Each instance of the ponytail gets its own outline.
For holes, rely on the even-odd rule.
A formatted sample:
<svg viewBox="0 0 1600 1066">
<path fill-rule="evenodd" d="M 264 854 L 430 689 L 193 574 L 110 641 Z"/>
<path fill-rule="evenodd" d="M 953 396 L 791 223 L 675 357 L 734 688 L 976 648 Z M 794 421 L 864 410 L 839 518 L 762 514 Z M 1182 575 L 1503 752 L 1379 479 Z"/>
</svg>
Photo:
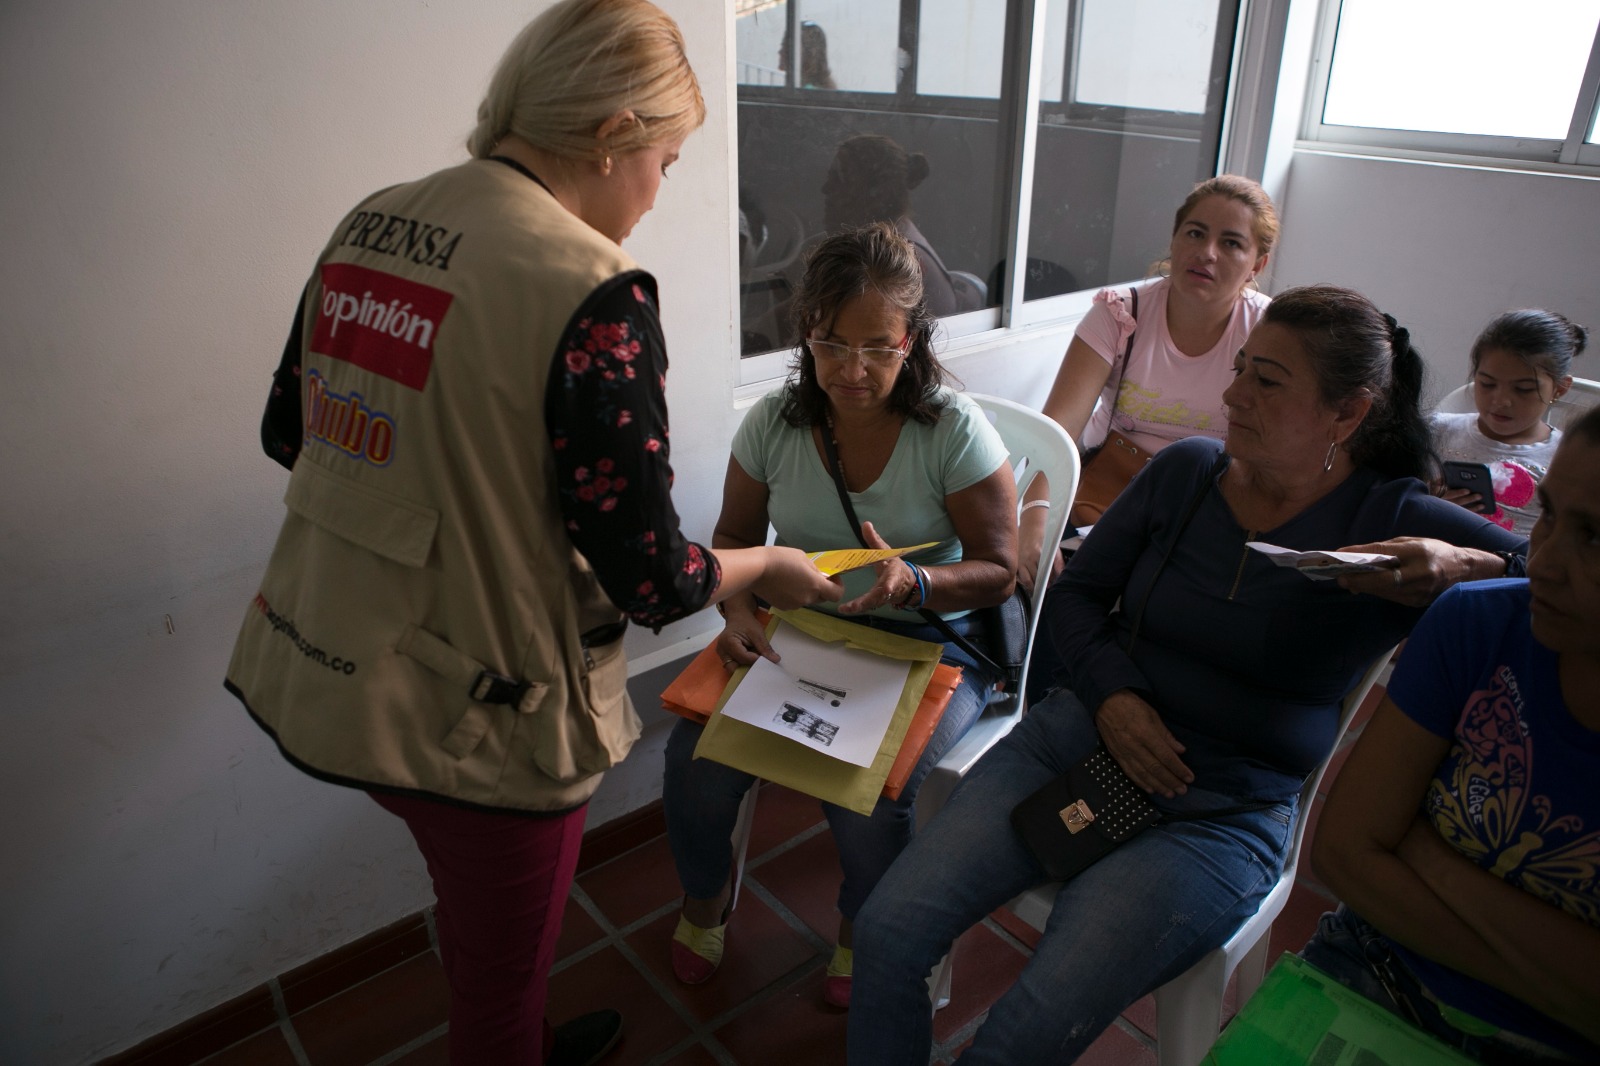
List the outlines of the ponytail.
<svg viewBox="0 0 1600 1066">
<path fill-rule="evenodd" d="M 1372 410 L 1346 446 L 1355 464 L 1369 467 L 1389 477 L 1415 477 L 1425 481 L 1435 477 L 1439 468 L 1430 430 L 1422 409 L 1425 379 L 1425 365 L 1420 354 L 1410 340 L 1409 331 L 1386 313 L 1381 316 L 1389 332 L 1389 384 L 1385 393 L 1375 396 Z"/>
<path fill-rule="evenodd" d="M 1343 445 L 1353 462 L 1390 478 L 1413 477 L 1428 481 L 1439 467 L 1421 404 L 1424 382 L 1424 365 L 1406 330 L 1359 293 L 1328 284 L 1288 289 L 1270 302 L 1262 318 L 1294 331 L 1307 353 L 1317 377 L 1321 402 L 1334 409 L 1359 396 L 1370 396 L 1371 406 L 1360 426 Z"/>
</svg>

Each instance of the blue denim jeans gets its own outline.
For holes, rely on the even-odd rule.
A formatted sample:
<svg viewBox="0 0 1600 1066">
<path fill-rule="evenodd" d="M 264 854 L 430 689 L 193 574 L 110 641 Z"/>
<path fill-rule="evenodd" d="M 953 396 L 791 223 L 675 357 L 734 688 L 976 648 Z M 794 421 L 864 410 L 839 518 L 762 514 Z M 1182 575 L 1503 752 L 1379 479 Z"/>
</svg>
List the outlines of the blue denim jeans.
<svg viewBox="0 0 1600 1066">
<path fill-rule="evenodd" d="M 881 797 L 869 817 L 823 802 L 822 806 L 836 842 L 844 875 L 836 905 L 842 915 L 853 922 L 873 887 L 914 836 L 915 797 L 920 785 L 944 753 L 969 730 L 989 701 L 993 681 L 960 647 L 946 642 L 943 661 L 962 668 L 964 674 L 942 718 L 896 801 Z M 666 743 L 663 803 L 669 841 L 680 882 L 689 898 L 716 898 L 728 881 L 732 863 L 731 835 L 742 799 L 756 779 L 752 775 L 711 760 L 692 758 L 703 727 L 680 719 Z M 878 622 L 877 627 L 938 643 L 938 631 L 928 626 Z"/>
<path fill-rule="evenodd" d="M 1385 937 L 1359 916 L 1341 904 L 1336 911 L 1324 914 L 1313 937 L 1298 954 L 1343 985 L 1473 1059 L 1491 1066 L 1536 1066 L 1584 1061 L 1508 1032 L 1481 1036 L 1468 1034 L 1450 1024 L 1409 968 L 1394 954 Z"/>
<path fill-rule="evenodd" d="M 1292 803 L 1222 818 L 1162 824 L 1145 831 L 1059 887 L 1043 937 L 1015 984 L 996 1002 L 961 1061 L 966 1064 L 1068 1063 L 1082 1053 L 1124 1008 L 1221 945 L 1254 910 L 1280 874 L 1294 815 Z M 857 921 L 854 933 L 854 977 L 848 1037 L 849 1062 L 864 1065 L 927 1064 L 931 1045 L 931 1008 L 925 980 L 958 935 L 1024 890 L 1046 882 L 1045 874 L 1009 825 L 1011 808 L 1097 747 L 1093 717 L 1069 691 L 1056 690 L 974 767 L 947 804 L 886 874 Z M 1226 807 L 1240 799 L 1192 789 L 1162 806 L 1173 811 Z"/>
</svg>

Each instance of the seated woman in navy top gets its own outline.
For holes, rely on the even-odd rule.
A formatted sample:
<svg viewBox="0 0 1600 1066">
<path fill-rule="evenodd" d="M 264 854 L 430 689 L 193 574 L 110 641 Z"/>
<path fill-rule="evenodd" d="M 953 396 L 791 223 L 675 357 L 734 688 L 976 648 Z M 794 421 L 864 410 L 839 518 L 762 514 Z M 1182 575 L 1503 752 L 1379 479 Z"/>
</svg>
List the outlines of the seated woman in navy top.
<svg viewBox="0 0 1600 1066">
<path fill-rule="evenodd" d="M 1600 1062 L 1600 789 L 1600 528 L 1600 409 L 1570 428 L 1539 488 L 1542 512 L 1532 531 L 1527 580 L 1464 584 L 1442 596 L 1413 633 L 1384 700 L 1355 747 L 1321 817 L 1312 856 L 1318 872 L 1347 905 L 1325 917 L 1303 956 L 1347 984 L 1484 1063 Z"/>
<path fill-rule="evenodd" d="M 924 980 L 956 936 L 1017 894 L 1048 879 L 1008 822 L 1011 808 L 1103 744 L 1132 779 L 1168 810 L 1200 812 L 1255 802 L 1259 810 L 1155 826 L 1060 886 L 1049 925 L 1019 980 L 995 1003 L 963 1063 L 1062 1063 L 1074 1060 L 1124 1008 L 1222 944 L 1255 909 L 1281 873 L 1302 779 L 1331 751 L 1341 699 L 1373 659 L 1399 640 L 1420 617 L 1420 604 L 1457 579 L 1502 576 L 1523 540 L 1429 494 L 1422 481 L 1433 461 L 1420 410 L 1422 365 L 1405 332 L 1356 292 L 1322 286 L 1287 290 L 1270 304 L 1235 360 L 1226 443 L 1195 437 L 1165 447 L 1120 495 L 1050 591 L 1046 605 L 1068 684 L 1041 702 L 982 760 L 880 882 L 857 920 L 849 1053 L 853 1064 L 927 1063 L 932 1014 Z M 1256 539 L 1299 550 L 1371 546 L 1399 557 L 1399 567 L 1356 580 L 1314 581 L 1245 547 Z"/>
</svg>

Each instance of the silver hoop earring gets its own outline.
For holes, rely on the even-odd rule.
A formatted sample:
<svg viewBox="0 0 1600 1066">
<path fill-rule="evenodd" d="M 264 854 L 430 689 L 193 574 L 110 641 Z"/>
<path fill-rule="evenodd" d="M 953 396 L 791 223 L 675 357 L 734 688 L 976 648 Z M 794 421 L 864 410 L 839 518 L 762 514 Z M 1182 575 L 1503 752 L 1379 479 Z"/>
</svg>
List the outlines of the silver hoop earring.
<svg viewBox="0 0 1600 1066">
<path fill-rule="evenodd" d="M 1338 447 L 1338 441 L 1331 442 L 1325 459 L 1324 472 L 1331 472 Z"/>
</svg>

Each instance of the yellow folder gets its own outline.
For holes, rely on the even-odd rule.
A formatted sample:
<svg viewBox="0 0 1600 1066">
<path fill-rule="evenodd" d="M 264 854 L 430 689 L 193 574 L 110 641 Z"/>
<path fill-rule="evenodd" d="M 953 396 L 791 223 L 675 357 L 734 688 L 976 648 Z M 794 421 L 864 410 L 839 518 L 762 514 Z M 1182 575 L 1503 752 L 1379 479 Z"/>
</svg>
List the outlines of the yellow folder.
<svg viewBox="0 0 1600 1066">
<path fill-rule="evenodd" d="M 885 736 L 870 767 L 860 767 L 841 761 L 758 727 L 725 716 L 719 712 L 749 668 L 736 671 L 703 732 L 694 756 L 709 758 L 868 816 L 872 811 L 943 650 L 942 646 L 867 627 L 819 611 L 774 611 L 767 632 L 769 639 L 778 625 L 788 624 L 815 638 L 913 663 Z"/>
</svg>

